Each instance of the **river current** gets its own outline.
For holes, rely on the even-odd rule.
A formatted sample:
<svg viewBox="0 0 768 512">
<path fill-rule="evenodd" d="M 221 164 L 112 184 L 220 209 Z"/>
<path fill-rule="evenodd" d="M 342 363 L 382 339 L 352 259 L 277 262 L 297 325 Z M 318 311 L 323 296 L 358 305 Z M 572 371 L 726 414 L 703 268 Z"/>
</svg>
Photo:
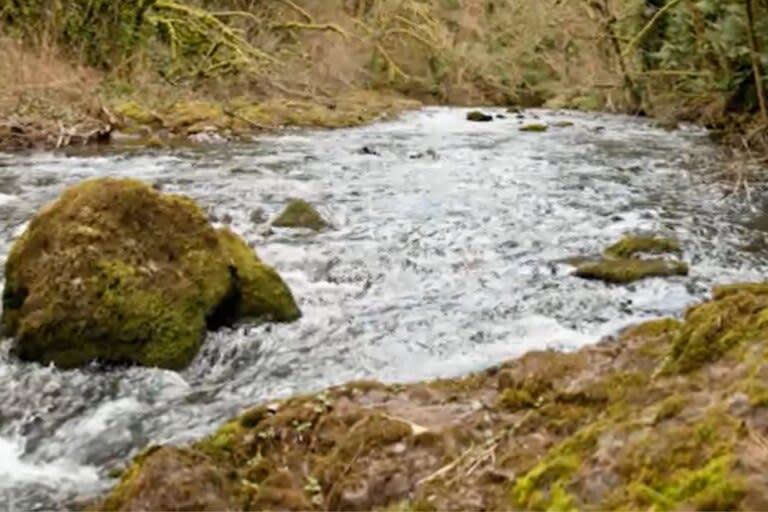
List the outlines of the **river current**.
<svg viewBox="0 0 768 512">
<path fill-rule="evenodd" d="M 185 442 L 205 435 L 249 404 L 357 379 L 408 381 L 469 373 L 536 348 L 571 350 L 614 333 L 637 320 L 681 313 L 687 305 L 706 297 L 712 284 L 764 278 L 768 264 L 761 188 L 752 187 L 750 203 L 722 176 L 723 162 L 703 131 L 691 127 L 669 133 L 640 118 L 531 110 L 522 121 L 512 113 L 488 123 L 467 123 L 464 108 L 429 108 L 366 127 L 331 131 L 295 131 L 259 138 L 248 144 L 220 144 L 161 150 L 110 151 L 86 155 L 59 153 L 0 155 L 0 254 L 3 258 L 34 212 L 69 185 L 96 176 L 130 176 L 152 182 L 166 191 L 188 194 L 205 207 L 214 223 L 230 225 L 254 245 L 262 259 L 275 266 L 291 287 L 305 316 L 289 325 L 244 325 L 212 333 L 192 366 L 182 372 L 135 368 L 102 372 L 93 367 L 69 372 L 11 359 L 8 339 L 0 343 L 0 501 L 10 510 L 63 509 L 109 488 L 109 473 L 149 443 Z M 626 233 L 650 232 L 678 237 L 691 270 L 690 276 L 615 286 L 574 278 L 564 258 L 594 254 Z M 269 222 L 292 196 L 311 200 L 334 227 L 321 233 L 267 228 Z M 520 132 L 520 122 L 571 122 L 573 126 L 553 126 L 545 133 Z"/>
</svg>

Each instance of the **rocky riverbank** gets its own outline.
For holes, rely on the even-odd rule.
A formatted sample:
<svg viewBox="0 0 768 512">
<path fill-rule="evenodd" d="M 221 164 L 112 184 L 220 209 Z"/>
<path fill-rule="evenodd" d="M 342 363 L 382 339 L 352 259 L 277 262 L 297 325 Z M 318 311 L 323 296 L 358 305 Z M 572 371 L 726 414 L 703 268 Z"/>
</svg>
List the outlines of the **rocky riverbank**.
<svg viewBox="0 0 768 512">
<path fill-rule="evenodd" d="M 14 113 L 0 119 L 0 150 L 55 149 L 109 144 L 148 147 L 168 147 L 181 144 L 246 140 L 256 135 L 293 127 L 316 128 L 335 128 L 356 126 L 391 117 L 407 110 L 419 107 L 421 103 L 395 94 L 361 90 L 354 90 L 335 96 L 302 99 L 278 97 L 263 99 L 240 97 L 225 100 L 193 99 L 166 102 L 110 101 L 97 98 L 98 107 L 84 108 L 71 112 L 67 122 L 61 121 L 62 113 L 43 112 L 19 115 Z"/>
<path fill-rule="evenodd" d="M 615 339 L 607 339 L 576 352 L 536 351 L 468 377 L 392 386 L 376 382 L 352 382 L 317 393 L 254 406 L 222 426 L 215 434 L 189 446 L 150 447 L 138 456 L 109 495 L 90 506 L 100 510 L 373 510 L 458 510 L 695 509 L 699 510 L 762 509 L 768 506 L 764 466 L 768 457 L 767 342 L 768 287 L 762 283 L 716 287 L 712 300 L 688 309 L 683 320 L 661 319 L 627 328 Z"/>
</svg>

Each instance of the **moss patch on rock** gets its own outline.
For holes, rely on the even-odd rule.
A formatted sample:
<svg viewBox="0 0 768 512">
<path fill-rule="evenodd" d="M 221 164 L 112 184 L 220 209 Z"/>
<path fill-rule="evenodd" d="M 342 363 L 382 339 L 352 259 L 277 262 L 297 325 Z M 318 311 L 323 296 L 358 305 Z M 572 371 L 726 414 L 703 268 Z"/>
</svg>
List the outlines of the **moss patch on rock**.
<svg viewBox="0 0 768 512">
<path fill-rule="evenodd" d="M 328 226 L 328 224 L 312 205 L 307 201 L 300 199 L 292 199 L 277 218 L 271 224 L 276 227 L 293 228 L 305 228 L 317 231 L 322 229 Z"/>
<path fill-rule="evenodd" d="M 674 239 L 665 237 L 643 236 L 627 236 L 618 242 L 608 247 L 605 251 L 605 255 L 614 258 L 631 258 L 636 256 L 641 253 L 656 254 L 675 253 L 680 254 L 682 251 L 678 241 Z"/>
<path fill-rule="evenodd" d="M 685 262 L 669 260 L 643 260 L 622 258 L 620 259 L 608 259 L 579 265 L 575 271 L 575 275 L 583 278 L 603 281 L 609 283 L 624 284 L 651 277 L 660 277 L 683 276 L 688 275 L 688 266 Z"/>
<path fill-rule="evenodd" d="M 296 319 L 298 312 L 289 290 L 272 270 L 246 254 L 246 245 L 232 233 L 217 232 L 208 222 L 202 209 L 186 196 L 164 195 L 137 180 L 105 178 L 87 181 L 66 190 L 59 199 L 43 208 L 32 220 L 27 229 L 13 245 L 6 263 L 2 321 L 6 334 L 14 337 L 13 351 L 19 358 L 71 368 L 96 360 L 113 364 L 135 364 L 175 369 L 184 368 L 197 353 L 207 328 L 214 328 L 245 316 L 285 320 Z"/>
<path fill-rule="evenodd" d="M 135 102 L 126 102 L 114 106 L 113 110 L 123 121 L 123 126 L 137 125 L 158 128 L 162 125 L 162 120 L 159 115 L 143 107 Z"/>
<path fill-rule="evenodd" d="M 301 315 L 291 291 L 274 269 L 263 263 L 243 239 L 226 227 L 219 231 L 219 239 L 225 254 L 231 264 L 237 271 L 238 286 L 240 290 L 240 296 L 236 312 L 236 317 L 256 317 L 268 320 L 287 322 L 298 319 Z"/>
<path fill-rule="evenodd" d="M 519 131 L 524 132 L 544 132 L 548 130 L 548 125 L 541 123 L 529 123 L 519 127 Z"/>
<path fill-rule="evenodd" d="M 687 311 L 684 323 L 673 342 L 671 358 L 666 366 L 668 370 L 682 372 L 690 371 L 708 362 L 715 361 L 739 343 L 768 337 L 768 294 L 749 292 L 750 287 L 739 288 L 733 287 L 726 293 L 723 287 L 716 291 L 714 300 L 695 306 Z M 751 288 L 760 292 L 765 290 L 759 286 Z"/>
</svg>

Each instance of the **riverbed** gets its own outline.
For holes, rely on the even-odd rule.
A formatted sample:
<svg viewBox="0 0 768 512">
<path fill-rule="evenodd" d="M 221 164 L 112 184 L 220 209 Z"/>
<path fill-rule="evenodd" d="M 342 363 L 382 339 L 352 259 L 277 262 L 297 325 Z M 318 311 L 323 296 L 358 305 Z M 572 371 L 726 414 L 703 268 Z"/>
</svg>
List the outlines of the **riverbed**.
<svg viewBox="0 0 768 512">
<path fill-rule="evenodd" d="M 623 326 L 648 318 L 681 314 L 687 305 L 706 297 L 712 284 L 763 279 L 768 269 L 766 227 L 760 186 L 750 187 L 750 202 L 722 173 L 725 164 L 703 130 L 691 126 L 669 133 L 640 118 L 568 112 L 528 111 L 523 120 L 498 108 L 487 111 L 505 116 L 488 123 L 468 123 L 465 108 L 428 108 L 366 127 L 331 131 L 291 131 L 246 143 L 198 145 L 171 149 L 113 149 L 86 155 L 66 153 L 0 154 L 0 254 L 4 257 L 35 211 L 69 185 L 97 176 L 131 176 L 151 182 L 165 191 L 185 193 L 203 204 L 214 222 L 231 226 L 253 244 L 262 259 L 276 267 L 291 287 L 305 316 L 289 325 L 242 325 L 210 334 L 196 361 L 184 372 L 134 368 L 105 372 L 93 367 L 69 372 L 12 359 L 5 339 L 0 354 L 0 502 L 26 510 L 60 509 L 104 491 L 113 481 L 108 475 L 147 444 L 189 441 L 207 434 L 246 405 L 356 379 L 410 381 L 466 374 L 534 349 L 572 350 L 616 333 Z M 624 287 L 574 278 L 565 258 L 594 255 L 624 234 L 646 232 L 678 237 L 691 270 L 688 277 L 644 280 Z M 268 224 L 292 196 L 312 201 L 334 228 L 318 233 L 270 228 Z M 544 133 L 520 132 L 519 125 L 530 122 L 551 123 Z"/>
</svg>

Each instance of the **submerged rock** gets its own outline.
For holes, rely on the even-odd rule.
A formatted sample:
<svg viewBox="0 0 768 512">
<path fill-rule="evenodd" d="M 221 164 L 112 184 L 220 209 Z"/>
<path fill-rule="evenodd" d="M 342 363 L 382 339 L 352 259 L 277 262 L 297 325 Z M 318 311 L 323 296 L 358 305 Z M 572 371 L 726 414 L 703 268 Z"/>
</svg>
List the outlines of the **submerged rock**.
<svg viewBox="0 0 768 512">
<path fill-rule="evenodd" d="M 190 199 L 179 195 L 163 195 L 149 185 L 134 180 L 105 178 L 87 181 L 66 190 L 59 199 L 41 209 L 12 248 L 6 262 L 2 320 L 6 334 L 14 337 L 13 352 L 22 359 L 71 368 L 96 360 L 113 364 L 134 364 L 179 369 L 189 364 L 198 351 L 207 328 L 214 328 L 248 316 L 289 322 L 301 316 L 288 287 L 272 269 L 262 263 L 241 239 L 229 230 L 214 230 L 201 208 Z"/>
<path fill-rule="evenodd" d="M 493 116 L 480 111 L 471 111 L 467 113 L 466 118 L 468 121 L 477 122 L 489 122 L 493 120 Z"/>
<path fill-rule="evenodd" d="M 328 224 L 312 205 L 307 201 L 300 199 L 292 199 L 279 216 L 271 224 L 276 227 L 295 228 L 305 228 L 317 231 L 322 229 L 328 226 Z"/>
<path fill-rule="evenodd" d="M 380 156 L 380 153 L 375 149 L 370 146 L 365 145 L 358 152 L 359 154 L 375 156 Z"/>
<path fill-rule="evenodd" d="M 600 261 L 581 264 L 576 268 L 575 275 L 582 278 L 600 280 L 609 283 L 623 284 L 651 277 L 660 277 L 683 276 L 688 275 L 688 266 L 685 262 L 659 259 L 655 260 L 644 260 L 625 258 L 605 259 Z"/>
<path fill-rule="evenodd" d="M 768 316 L 768 283 L 715 288 L 713 300 L 692 308 L 681 322 L 667 317 L 627 328 L 616 338 L 572 352 L 536 351 L 467 377 L 398 385 L 361 381 L 254 407 L 224 424 L 216 433 L 187 447 L 154 449 L 139 455 L 110 494 L 92 506 L 94 510 L 167 509 L 186 505 L 193 509 L 296 510 L 764 510 L 768 505 L 764 453 L 768 388 L 765 384 Z"/>
</svg>

